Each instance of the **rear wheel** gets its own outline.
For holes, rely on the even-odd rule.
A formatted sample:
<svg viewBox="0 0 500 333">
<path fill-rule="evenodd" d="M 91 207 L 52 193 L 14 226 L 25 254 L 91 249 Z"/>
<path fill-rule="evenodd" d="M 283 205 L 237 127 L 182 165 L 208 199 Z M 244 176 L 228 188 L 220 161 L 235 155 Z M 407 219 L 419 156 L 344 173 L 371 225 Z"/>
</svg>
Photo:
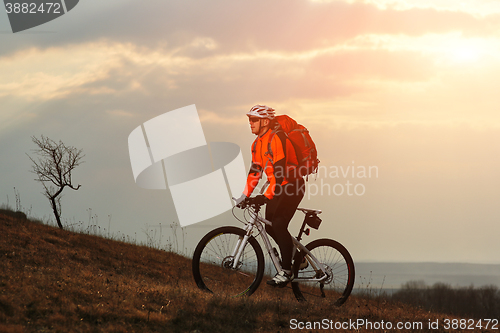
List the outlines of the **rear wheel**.
<svg viewBox="0 0 500 333">
<path fill-rule="evenodd" d="M 195 250 L 192 262 L 192 269 L 194 278 L 198 287 L 218 295 L 234 297 L 244 295 L 250 296 L 258 287 L 262 279 L 264 272 L 264 256 L 261 247 L 255 238 L 251 236 L 244 248 L 236 266 L 234 265 L 235 257 L 235 250 L 238 242 L 242 240 L 245 235 L 245 231 L 239 228 L 233 227 L 222 227 L 213 230 L 203 237 L 197 246 Z"/>
<path fill-rule="evenodd" d="M 304 300 L 308 297 L 321 297 L 334 302 L 335 305 L 340 306 L 346 301 L 350 294 L 354 285 L 355 271 L 353 261 L 347 249 L 339 243 L 330 239 L 320 239 L 309 243 L 306 247 L 322 265 L 326 272 L 326 276 L 310 257 L 306 252 L 299 252 L 295 257 L 293 268 L 295 278 L 292 287 L 295 295 L 298 300 Z M 314 278 L 322 280 L 317 282 L 312 281 L 310 282 L 302 281 L 305 279 L 314 279 Z"/>
</svg>

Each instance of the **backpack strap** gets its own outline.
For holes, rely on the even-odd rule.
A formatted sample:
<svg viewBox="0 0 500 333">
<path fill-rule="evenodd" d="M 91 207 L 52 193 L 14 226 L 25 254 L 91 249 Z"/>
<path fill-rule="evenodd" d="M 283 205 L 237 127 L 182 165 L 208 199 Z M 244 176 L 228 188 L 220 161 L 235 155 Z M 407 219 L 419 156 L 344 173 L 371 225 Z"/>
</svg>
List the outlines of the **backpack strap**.
<svg viewBox="0 0 500 333">
<path fill-rule="evenodd" d="M 254 144 L 253 142 L 251 153 L 252 151 L 252 155 L 255 154 L 256 150 L 256 146 L 258 138 L 254 140 Z"/>
<path fill-rule="evenodd" d="M 278 137 L 282 143 L 282 144 L 285 156 L 287 151 L 286 147 L 287 141 L 287 139 L 292 146 L 293 148 L 293 143 L 289 138 L 286 132 L 280 127 L 280 128 L 275 131 L 273 131 L 268 143 L 268 151 L 264 154 L 266 155 L 270 155 L 273 163 L 274 165 L 274 158 L 271 146 L 271 143 L 274 138 L 274 135 L 278 135 Z M 295 163 L 291 163 L 287 160 L 287 165 L 291 165 L 295 167 L 299 167 Z M 294 150 L 295 152 L 295 148 L 294 146 Z M 298 160 L 298 155 L 297 158 Z M 299 162 L 301 161 L 296 161 Z"/>
<path fill-rule="evenodd" d="M 310 143 L 305 134 L 303 133 L 308 133 L 308 130 L 304 128 L 297 128 L 299 129 L 294 129 L 289 132 L 297 131 L 301 134 L 304 140 L 306 147 L 310 147 Z"/>
<path fill-rule="evenodd" d="M 310 141 L 305 134 L 309 132 L 306 128 L 297 128 L 299 129 L 294 129 L 289 132 L 291 132 L 296 131 L 301 133 L 304 143 L 307 148 L 309 148 L 311 145 Z M 299 161 L 298 160 L 299 164 L 310 159 L 310 158 L 312 154 L 313 150 L 311 150 L 308 156 L 304 156 L 303 155 L 302 160 Z"/>
<path fill-rule="evenodd" d="M 283 146 L 284 151 L 286 154 L 286 138 L 288 138 L 287 134 L 280 128 L 282 127 L 277 127 L 279 128 L 275 128 L 272 132 L 267 145 L 268 147 L 268 149 L 265 155 L 270 155 L 273 162 L 274 164 L 274 157 L 271 146 L 271 143 L 274 138 L 275 134 L 279 134 L 278 137 L 281 141 Z M 285 139 L 281 138 L 280 136 L 282 133 L 285 137 Z"/>
</svg>

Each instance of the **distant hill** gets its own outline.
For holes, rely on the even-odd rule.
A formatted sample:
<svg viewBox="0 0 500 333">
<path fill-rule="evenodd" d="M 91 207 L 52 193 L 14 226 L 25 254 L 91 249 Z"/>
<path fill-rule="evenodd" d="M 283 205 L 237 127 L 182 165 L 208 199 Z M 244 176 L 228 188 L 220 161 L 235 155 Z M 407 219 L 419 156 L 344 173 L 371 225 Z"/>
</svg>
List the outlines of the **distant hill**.
<svg viewBox="0 0 500 333">
<path fill-rule="evenodd" d="M 74 233 L 27 220 L 22 215 L 3 210 L 0 215 L 0 332 L 226 332 L 285 332 L 289 331 L 316 332 L 315 325 L 352 325 L 347 329 L 336 329 L 332 326 L 327 329 L 338 331 L 353 331 L 352 323 L 378 325 L 384 323 L 413 325 L 413 329 L 403 331 L 437 332 L 428 328 L 429 322 L 442 321 L 451 316 L 432 313 L 403 304 L 376 297 L 351 296 L 343 307 L 335 307 L 329 301 L 320 298 L 301 303 L 296 301 L 290 288 L 274 289 L 263 283 L 253 296 L 233 299 L 220 298 L 199 290 L 194 284 L 191 272 L 191 260 L 176 254 L 89 235 Z M 311 326 L 307 331 L 297 329 Z"/>
<path fill-rule="evenodd" d="M 362 263 L 356 262 L 356 268 L 357 276 L 365 278 L 357 281 L 366 284 L 370 279 L 371 285 L 375 288 L 379 288 L 383 285 L 384 288 L 393 289 L 398 289 L 403 284 L 409 281 L 423 281 L 429 285 L 436 283 L 445 283 L 455 287 L 466 287 L 471 285 L 477 286 L 494 285 L 500 288 L 500 265 L 482 264 L 453 263 Z"/>
</svg>

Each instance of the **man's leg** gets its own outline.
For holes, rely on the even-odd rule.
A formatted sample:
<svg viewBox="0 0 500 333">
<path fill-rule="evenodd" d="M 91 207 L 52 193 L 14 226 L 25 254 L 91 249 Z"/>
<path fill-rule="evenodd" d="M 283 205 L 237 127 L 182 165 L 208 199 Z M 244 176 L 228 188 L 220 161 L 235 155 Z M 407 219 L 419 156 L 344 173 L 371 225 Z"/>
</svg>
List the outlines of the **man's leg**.
<svg viewBox="0 0 500 333">
<path fill-rule="evenodd" d="M 298 206 L 304 195 L 304 191 L 305 187 L 304 182 L 301 178 L 299 181 L 287 184 L 282 187 L 280 193 L 267 204 L 266 211 L 266 219 L 270 220 L 273 224 L 272 228 L 265 226 L 269 234 L 273 237 L 280 248 L 280 250 L 282 257 L 282 269 L 291 273 L 291 268 L 293 245 L 291 235 L 288 230 L 288 226 Z"/>
</svg>

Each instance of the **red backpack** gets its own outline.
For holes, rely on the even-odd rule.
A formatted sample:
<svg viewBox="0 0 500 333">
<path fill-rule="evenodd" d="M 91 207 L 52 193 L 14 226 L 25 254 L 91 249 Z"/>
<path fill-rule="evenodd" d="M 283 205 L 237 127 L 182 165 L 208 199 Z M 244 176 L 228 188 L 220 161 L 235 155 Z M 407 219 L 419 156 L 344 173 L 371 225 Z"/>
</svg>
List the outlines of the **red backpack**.
<svg viewBox="0 0 500 333">
<path fill-rule="evenodd" d="M 275 117 L 276 121 L 276 124 L 272 130 L 273 135 L 280 131 L 284 132 L 291 142 L 294 147 L 298 162 L 297 171 L 298 169 L 298 176 L 302 177 L 317 172 L 318 165 L 320 161 L 317 157 L 317 152 L 316 147 L 308 131 L 304 126 L 299 124 L 292 118 L 286 115 L 280 115 Z M 268 146 L 268 152 L 273 156 L 270 144 L 271 140 L 270 138 Z"/>
</svg>

